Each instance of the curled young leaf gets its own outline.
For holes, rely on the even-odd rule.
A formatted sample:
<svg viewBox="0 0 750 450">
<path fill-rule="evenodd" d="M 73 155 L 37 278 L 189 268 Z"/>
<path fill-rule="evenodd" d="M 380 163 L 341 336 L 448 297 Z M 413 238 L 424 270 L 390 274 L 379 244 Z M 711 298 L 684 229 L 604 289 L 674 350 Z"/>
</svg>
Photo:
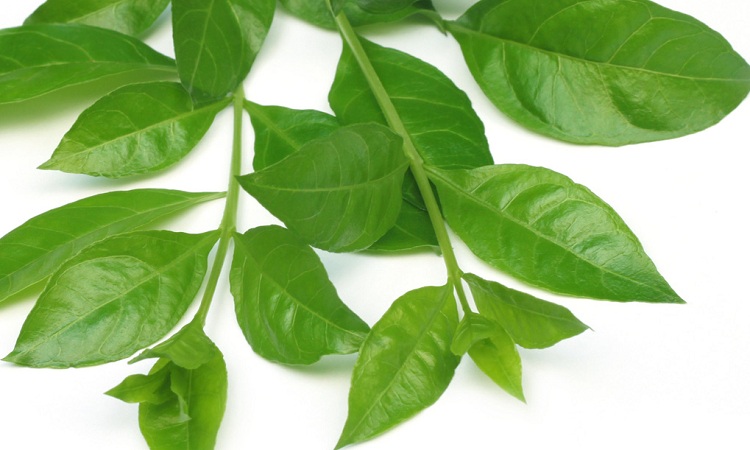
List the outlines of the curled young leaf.
<svg viewBox="0 0 750 450">
<path fill-rule="evenodd" d="M 525 402 L 522 386 L 522 365 L 519 353 L 514 342 L 505 330 L 497 325 L 489 337 L 480 340 L 473 344 L 468 351 L 469 355 L 479 368 L 504 390 L 518 399 Z"/>
<path fill-rule="evenodd" d="M 173 30 L 178 73 L 182 82 L 196 101 L 201 103 L 218 99 L 235 90 L 246 77 L 259 51 L 271 25 L 275 9 L 276 0 L 172 0 Z"/>
<path fill-rule="evenodd" d="M 449 25 L 449 30 L 459 42 L 470 70 L 485 93 L 496 106 L 518 122 L 535 131 L 562 140 L 584 144 L 620 145 L 678 137 L 704 129 L 718 122 L 744 99 L 750 89 L 750 67 L 722 36 L 694 18 L 668 9 L 646 0 L 615 1 L 611 0 L 482 0 L 471 8 L 457 21 Z"/>
<path fill-rule="evenodd" d="M 349 411 L 345 426 L 336 448 L 368 440 L 404 421 L 435 402 L 449 385 L 460 359 L 449 350 L 458 322 L 456 304 L 451 286 L 438 287 L 424 287 L 407 293 L 395 301 L 385 314 L 373 327 L 362 347 L 352 375 L 352 383 L 349 395 Z"/>
<path fill-rule="evenodd" d="M 48 25 L 32 25 L 0 31 L 0 104 L 16 102 L 33 98 L 65 87 L 82 84 L 112 75 L 136 71 L 173 72 L 174 61 L 152 49 L 139 40 L 110 30 L 82 25 L 70 24 L 52 24 Z"/>
<path fill-rule="evenodd" d="M 152 348 L 144 351 L 129 363 L 133 363 L 150 358 L 166 358 L 183 368 L 190 369 L 195 369 L 208 362 L 214 358 L 217 349 L 211 340 L 207 337 L 200 324 L 196 322 L 191 322 L 167 340 Z"/>
<path fill-rule="evenodd" d="M 173 190 L 155 189 L 139 189 L 130 191 L 112 192 L 92 196 L 43 213 L 29 220 L 0 239 L 0 302 L 28 287 L 47 278 L 65 261 L 90 244 L 116 234 L 134 230 L 166 216 L 179 212 L 207 201 L 223 197 L 224 193 L 192 193 Z"/>
<path fill-rule="evenodd" d="M 60 170 L 65 172 L 117 178 L 159 171 L 181 160 L 201 139 L 212 123 L 216 114 L 228 104 L 228 99 L 200 107 L 195 107 L 190 96 L 180 84 L 171 82 L 155 82 L 126 86 L 107 95 L 83 112 L 73 126 L 65 135 L 49 161 L 41 165 L 40 169 Z"/>
<path fill-rule="evenodd" d="M 451 350 L 455 355 L 460 356 L 464 355 L 471 347 L 479 341 L 488 338 L 494 334 L 499 325 L 492 321 L 477 313 L 470 312 L 465 314 L 459 324 L 451 344 Z"/>
<path fill-rule="evenodd" d="M 450 226 L 476 255 L 493 266 L 526 282 L 561 294 L 615 301 L 637 301 L 663 303 L 684 303 L 658 272 L 636 237 L 612 208 L 586 188 L 551 170 L 537 167 L 510 164 L 483 167 L 479 169 L 450 171 L 428 168 L 429 177 L 437 187 L 444 214 Z"/>
<path fill-rule="evenodd" d="M 111 29 L 125 34 L 136 35 L 144 31 L 155 22 L 169 4 L 169 0 L 78 0 L 74 2 L 67 0 L 47 0 L 25 20 L 24 25 L 29 25 L 47 23 L 77 23 Z"/>
<path fill-rule="evenodd" d="M 387 128 L 376 124 L 346 126 L 323 138 L 309 142 L 298 151 L 279 162 L 262 170 L 238 178 L 241 186 L 277 217 L 307 242 L 321 249 L 338 252 L 362 250 L 368 247 L 385 234 L 395 223 L 401 204 L 401 187 L 408 164 L 402 150 L 402 140 Z"/>
<path fill-rule="evenodd" d="M 160 339 L 178 322 L 192 301 L 200 286 L 206 271 L 208 253 L 218 238 L 217 232 L 194 235 L 163 231 L 145 231 L 114 236 L 89 247 L 63 264 L 53 276 L 25 321 L 15 348 L 4 360 L 27 366 L 60 368 L 90 366 L 122 359 Z"/>
<path fill-rule="evenodd" d="M 310 364 L 329 354 L 349 354 L 357 351 L 369 330 L 369 326 L 364 322 L 341 301 L 320 260 L 313 250 L 292 233 L 278 226 L 266 226 L 249 230 L 244 235 L 235 235 L 235 251 L 230 279 L 237 320 L 246 338 L 256 353 L 270 360 L 287 364 Z"/>
</svg>

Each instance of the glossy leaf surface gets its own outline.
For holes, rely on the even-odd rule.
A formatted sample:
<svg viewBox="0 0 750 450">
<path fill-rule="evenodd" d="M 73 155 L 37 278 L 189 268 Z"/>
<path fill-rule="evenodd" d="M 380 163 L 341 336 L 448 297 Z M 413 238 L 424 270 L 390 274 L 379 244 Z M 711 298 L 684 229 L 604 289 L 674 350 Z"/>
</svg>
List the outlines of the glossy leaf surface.
<svg viewBox="0 0 750 450">
<path fill-rule="evenodd" d="M 337 448 L 369 439 L 408 419 L 437 400 L 449 384 L 460 359 L 449 350 L 458 322 L 456 304 L 450 286 L 437 287 L 424 287 L 407 293 L 395 301 L 385 314 L 373 327 L 362 347 L 352 376 L 348 417 Z"/>
<path fill-rule="evenodd" d="M 23 24 L 28 25 L 47 23 L 77 23 L 111 29 L 126 34 L 136 35 L 144 31 L 155 22 L 169 4 L 169 0 L 79 0 L 75 1 L 63 0 L 47 0 L 28 17 Z"/>
<path fill-rule="evenodd" d="M 526 348 L 545 348 L 553 345 L 560 341 L 578 335 L 589 328 L 579 320 L 567 309 L 559 305 L 539 299 L 528 294 L 508 288 L 498 283 L 485 280 L 473 274 L 465 274 L 464 278 L 469 285 L 479 312 L 500 324 L 510 336 L 515 343 Z"/>
<path fill-rule="evenodd" d="M 122 359 L 162 338 L 184 314 L 199 289 L 206 271 L 208 253 L 218 238 L 218 233 L 214 232 L 197 235 L 163 231 L 145 231 L 114 236 L 89 247 L 63 264 L 53 276 L 24 323 L 14 350 L 5 360 L 26 366 L 59 368 L 89 366 Z"/>
<path fill-rule="evenodd" d="M 521 401 L 525 401 L 522 386 L 522 365 L 519 353 L 511 337 L 502 328 L 498 327 L 490 337 L 477 342 L 469 349 L 468 354 L 481 370 L 491 378 L 496 384 Z"/>
<path fill-rule="evenodd" d="M 468 97 L 436 68 L 412 56 L 362 40 L 365 51 L 399 115 L 410 137 L 426 164 L 442 168 L 473 168 L 493 163 L 484 131 L 484 126 L 472 108 Z M 329 96 L 329 102 L 338 119 L 343 123 L 364 123 L 368 122 L 387 123 L 361 69 L 350 50 L 345 46 Z"/>
<path fill-rule="evenodd" d="M 368 248 L 368 251 L 385 252 L 398 252 L 428 248 L 437 249 L 438 244 L 432 224 L 426 211 L 419 208 L 406 201 L 404 201 L 394 226 L 380 239 Z"/>
<path fill-rule="evenodd" d="M 43 213 L 29 220 L 0 239 L 0 302 L 30 286 L 47 278 L 65 261 L 90 244 L 116 234 L 131 231 L 171 214 L 176 213 L 210 200 L 221 198 L 223 193 L 191 193 L 173 190 L 153 189 L 138 189 L 129 191 L 113 192 L 92 196 Z"/>
<path fill-rule="evenodd" d="M 60 170 L 66 172 L 117 178 L 159 171 L 181 160 L 201 139 L 212 123 L 216 114 L 227 104 L 227 100 L 196 108 L 186 90 L 179 83 L 165 82 L 157 82 L 132 85 L 121 88 L 101 99 L 82 113 L 71 129 L 65 135 L 49 161 L 39 168 Z"/>
<path fill-rule="evenodd" d="M 750 89 L 750 67 L 720 35 L 692 17 L 665 8 L 646 0 L 615 1 L 611 0 L 482 0 L 448 28 L 460 43 L 469 68 L 487 96 L 504 112 L 528 128 L 558 139 L 585 144 L 619 145 L 677 137 L 701 130 L 718 122 L 741 102 Z"/>
<path fill-rule="evenodd" d="M 231 289 L 235 299 L 235 309 L 239 325 L 255 352 L 267 359 L 286 364 L 310 364 L 317 361 L 324 355 L 353 353 L 358 350 L 369 330 L 369 326 L 364 322 L 342 302 L 329 278 L 321 261 L 314 251 L 291 232 L 278 226 L 266 226 L 250 230 L 242 235 L 235 235 L 235 252 L 231 274 Z"/>
<path fill-rule="evenodd" d="M 376 124 L 343 127 L 327 137 L 309 142 L 300 150 L 279 162 L 262 170 L 238 178 L 241 186 L 308 243 L 325 250 L 341 252 L 361 250 L 368 247 L 386 233 L 395 223 L 401 204 L 401 187 L 408 164 L 401 147 L 402 140 L 388 129 Z"/>
<path fill-rule="evenodd" d="M 526 282 L 558 293 L 605 300 L 679 303 L 683 302 L 658 272 L 636 237 L 612 208 L 586 188 L 551 170 L 523 165 L 498 165 L 469 170 L 446 171 L 429 168 L 430 177 L 437 187 L 444 214 L 450 226 L 476 255 L 493 266 Z"/>
<path fill-rule="evenodd" d="M 173 71 L 174 63 L 171 59 L 155 51 L 137 39 L 106 29 L 74 24 L 54 25 L 36 25 L 0 30 L 0 104 L 11 103 L 33 98 L 62 88 L 100 79 L 112 75 L 136 71 Z"/>
<path fill-rule="evenodd" d="M 421 13 L 435 11 L 430 0 L 417 0 L 410 2 L 410 6 L 385 13 L 375 13 L 364 10 L 354 2 L 344 1 L 343 8 L 349 20 L 354 26 L 358 26 L 379 23 L 396 22 Z M 284 8 L 292 14 L 310 23 L 324 28 L 335 29 L 335 23 L 327 5 L 327 0 L 279 0 Z"/>
<path fill-rule="evenodd" d="M 203 102 L 218 99 L 233 91 L 244 80 L 250 69 L 270 28 L 275 8 L 275 0 L 172 0 L 173 31 L 178 72 L 182 82 L 196 101 Z"/>
</svg>

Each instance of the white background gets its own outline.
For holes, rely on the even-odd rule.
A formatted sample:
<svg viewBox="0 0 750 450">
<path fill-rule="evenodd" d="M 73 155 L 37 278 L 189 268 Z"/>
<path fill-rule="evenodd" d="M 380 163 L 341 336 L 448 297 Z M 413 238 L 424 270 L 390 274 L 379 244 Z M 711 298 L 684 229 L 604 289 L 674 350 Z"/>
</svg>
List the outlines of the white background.
<svg viewBox="0 0 750 450">
<path fill-rule="evenodd" d="M 368 29 L 364 34 L 379 43 L 405 50 L 441 68 L 469 95 L 484 122 L 496 161 L 546 166 L 570 176 L 608 201 L 635 231 L 664 276 L 688 303 L 684 305 L 621 304 L 558 297 L 523 287 L 537 295 L 562 303 L 594 329 L 547 350 L 522 351 L 526 405 L 502 392 L 466 359 L 460 366 L 450 387 L 433 407 L 381 437 L 357 447 L 363 450 L 435 448 L 506 449 L 631 449 L 679 448 L 750 449 L 750 324 L 748 206 L 749 101 L 718 125 L 698 134 L 671 141 L 620 148 L 577 147 L 535 136 L 506 119 L 484 98 L 467 71 L 455 41 L 425 24 Z M 0 234 L 4 234 L 38 213 L 83 197 L 110 190 L 152 186 L 188 190 L 225 190 L 230 148 L 231 113 L 224 111 L 204 140 L 183 162 L 159 175 L 118 182 L 34 169 L 46 160 L 80 111 L 108 91 L 107 82 L 75 88 L 17 105 L 0 106 Z M 348 383 L 353 357 L 329 358 L 310 368 L 289 368 L 268 363 L 253 354 L 235 323 L 231 296 L 223 278 L 206 329 L 225 354 L 229 372 L 229 401 L 217 449 L 332 449 L 345 420 Z M 147 372 L 151 361 L 130 365 L 121 362 L 95 368 L 63 370 L 34 370 L 0 363 L 0 449 L 146 449 L 137 427 L 137 408 L 101 394 L 129 374 Z M 246 85 L 247 97 L 259 103 L 328 111 L 326 98 L 341 47 L 337 34 L 316 29 L 280 12 Z M 434 255 L 384 257 L 320 254 L 342 298 L 372 325 L 396 297 L 418 286 L 444 284 L 443 262 Z M 695 16 L 722 33 L 745 58 L 750 57 L 750 4 L 745 0 L 665 0 L 661 3 Z M 35 294 L 0 305 L 0 354 L 9 354 Z M 216 201 L 167 224 L 174 230 L 197 232 L 217 227 L 222 205 Z M 19 25 L 41 2 L 2 2 L 0 28 Z M 244 194 L 240 229 L 274 221 Z M 456 245 L 462 268 L 520 287 L 477 261 L 460 245 Z M 163 16 L 146 41 L 171 56 L 169 15 Z M 468 0 L 434 0 L 445 17 L 456 17 L 474 1 Z M 248 123 L 245 136 L 248 164 L 253 135 Z"/>
</svg>

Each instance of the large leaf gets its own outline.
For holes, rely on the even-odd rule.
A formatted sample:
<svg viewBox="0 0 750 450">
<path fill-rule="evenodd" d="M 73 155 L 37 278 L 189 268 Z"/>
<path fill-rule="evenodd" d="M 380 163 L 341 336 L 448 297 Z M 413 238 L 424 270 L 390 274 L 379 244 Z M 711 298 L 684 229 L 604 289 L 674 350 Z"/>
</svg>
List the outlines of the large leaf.
<svg viewBox="0 0 750 450">
<path fill-rule="evenodd" d="M 54 169 L 66 172 L 117 178 L 158 171 L 178 162 L 198 143 L 212 123 L 216 114 L 227 104 L 227 100 L 196 108 L 187 92 L 179 83 L 167 82 L 155 82 L 127 86 L 119 89 L 101 99 L 82 113 L 71 129 L 65 135 L 49 161 L 40 166 L 41 169 Z"/>
<path fill-rule="evenodd" d="M 151 189 L 139 189 L 130 191 L 105 193 L 80 200 L 46 212 L 29 220 L 0 239 L 0 301 L 50 276 L 63 262 L 89 245 L 104 238 L 141 227 L 161 218 L 204 202 L 222 197 L 224 193 L 191 193 L 173 190 Z"/>
<path fill-rule="evenodd" d="M 136 35 L 147 29 L 162 13 L 168 4 L 170 0 L 79 0 L 75 1 L 65 0 L 47 0 L 28 17 L 23 24 L 30 25 L 44 23 L 77 23 L 107 28 L 127 34 Z"/>
<path fill-rule="evenodd" d="M 246 77 L 267 34 L 272 21 L 276 4 L 275 0 L 173 0 L 172 5 L 174 41 L 178 72 L 181 80 L 193 97 L 200 102 L 218 99 L 233 91 Z"/>
<path fill-rule="evenodd" d="M 486 94 L 500 109 L 519 122 L 533 130 L 555 138 L 577 143 L 615 145 L 672 138 L 701 130 L 716 123 L 737 106 L 750 90 L 750 67 L 720 35 L 692 17 L 667 9 L 646 0 L 482 0 L 448 28 L 460 43 L 469 68 Z"/>
<path fill-rule="evenodd" d="M 287 364 L 310 364 L 329 354 L 345 354 L 357 352 L 370 328 L 341 301 L 320 260 L 313 250 L 292 233 L 278 226 L 267 226 L 249 230 L 243 235 L 235 235 L 235 252 L 231 274 L 231 288 L 235 301 L 237 320 L 245 336 L 255 352 L 267 359 Z"/>
<path fill-rule="evenodd" d="M 174 61 L 155 51 L 137 39 L 106 29 L 74 24 L 54 25 L 33 25 L 10 29 L 0 30 L 0 104 L 16 102 L 36 97 L 65 87 L 81 84 L 111 75 L 135 71 L 174 71 Z"/>
<path fill-rule="evenodd" d="M 475 254 L 493 266 L 529 283 L 558 293 L 607 300 L 682 303 L 680 298 L 660 275 L 635 236 L 612 208 L 586 188 L 551 170 L 523 165 L 498 165 L 469 170 L 446 171 L 428 168 L 431 179 L 437 187 L 444 214 L 451 227 Z"/>
<path fill-rule="evenodd" d="M 202 282 L 206 270 L 208 253 L 218 238 L 217 232 L 194 235 L 163 231 L 146 231 L 114 236 L 89 247 L 62 265 L 52 278 L 24 323 L 14 350 L 4 359 L 21 365 L 59 368 L 89 366 L 122 359 L 160 339 L 178 322 L 192 301 Z"/>
<path fill-rule="evenodd" d="M 473 168 L 493 163 L 482 123 L 472 108 L 468 97 L 436 68 L 416 58 L 396 50 L 382 47 L 362 39 L 365 51 L 404 125 L 409 136 L 427 165 L 443 168 Z M 388 124 L 366 79 L 352 52 L 345 45 L 329 95 L 329 102 L 338 119 L 343 123 L 360 123 L 373 122 Z"/>
<path fill-rule="evenodd" d="M 508 288 L 498 283 L 485 280 L 473 274 L 465 274 L 464 278 L 470 286 L 475 302 L 481 313 L 500 324 L 510 336 L 515 343 L 526 348 L 544 348 L 549 347 L 564 339 L 577 335 L 589 328 L 579 320 L 567 309 L 559 305 L 539 299 L 528 294 Z"/>
<path fill-rule="evenodd" d="M 393 226 L 399 213 L 401 202 L 401 187 L 408 162 L 403 153 L 401 139 L 385 127 L 375 124 L 346 126 L 323 138 L 309 142 L 298 151 L 279 162 L 262 170 L 238 178 L 241 186 L 308 243 L 325 250 L 342 252 L 361 250 L 369 246 L 381 237 Z"/>
<path fill-rule="evenodd" d="M 521 401 L 525 401 L 522 386 L 522 365 L 519 353 L 513 341 L 506 331 L 498 325 L 490 336 L 477 342 L 468 350 L 468 354 L 481 370 L 491 378 L 496 384 Z"/>
<path fill-rule="evenodd" d="M 456 305 L 451 286 L 425 287 L 407 293 L 395 301 L 385 314 L 375 325 L 362 346 L 352 377 L 348 417 L 337 448 L 369 439 L 408 419 L 437 400 L 449 384 L 460 359 L 450 351 L 450 345 L 458 323 Z"/>
<path fill-rule="evenodd" d="M 355 26 L 391 22 L 396 22 L 421 13 L 431 14 L 435 12 L 431 0 L 423 0 L 407 1 L 397 0 L 398 2 L 412 4 L 401 8 L 394 8 L 386 12 L 372 12 L 364 10 L 354 1 L 346 1 L 343 5 L 343 9 L 351 23 Z M 336 25 L 327 4 L 327 0 L 279 0 L 284 8 L 294 15 L 310 23 L 324 28 L 335 29 Z M 370 4 L 376 3 L 370 0 Z"/>
</svg>

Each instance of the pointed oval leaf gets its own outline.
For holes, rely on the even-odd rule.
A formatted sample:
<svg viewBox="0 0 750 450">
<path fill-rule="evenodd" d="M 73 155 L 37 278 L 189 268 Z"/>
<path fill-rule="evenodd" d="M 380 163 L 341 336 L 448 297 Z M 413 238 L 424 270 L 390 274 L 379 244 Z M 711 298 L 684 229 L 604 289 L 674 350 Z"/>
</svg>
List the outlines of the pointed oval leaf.
<svg viewBox="0 0 750 450">
<path fill-rule="evenodd" d="M 40 169 L 52 169 L 72 173 L 118 178 L 159 171 L 176 163 L 192 150 L 209 128 L 218 112 L 227 105 L 228 99 L 200 107 L 195 107 L 190 96 L 180 84 L 171 82 L 156 82 L 132 85 L 121 88 L 102 98 L 82 113 L 72 127 L 65 135 L 49 161 L 41 165 Z"/>
<path fill-rule="evenodd" d="M 243 235 L 235 235 L 235 251 L 230 278 L 237 320 L 246 338 L 255 352 L 267 359 L 286 364 L 310 364 L 329 354 L 347 354 L 357 352 L 370 327 L 341 301 L 320 260 L 313 250 L 292 233 L 278 226 L 266 226 L 249 230 Z"/>
<path fill-rule="evenodd" d="M 67 0 L 47 0 L 40 6 L 25 20 L 24 24 L 28 25 L 48 23 L 77 23 L 111 29 L 125 34 L 136 35 L 144 31 L 153 24 L 169 4 L 169 0 L 78 0 L 74 2 Z"/>
<path fill-rule="evenodd" d="M 564 339 L 578 335 L 589 328 L 572 314 L 568 309 L 556 304 L 542 300 L 525 293 L 508 288 L 498 283 L 485 280 L 473 274 L 465 274 L 464 278 L 469 285 L 476 304 L 481 314 L 490 318 L 500 324 L 511 337 L 515 343 L 526 348 L 544 348 L 549 347 Z"/>
<path fill-rule="evenodd" d="M 485 93 L 496 106 L 518 122 L 535 131 L 555 138 L 576 143 L 618 145 L 672 138 L 699 131 L 716 123 L 737 106 L 750 91 L 750 67 L 720 35 L 692 17 L 665 8 L 646 0 L 619 1 L 607 0 L 481 0 L 448 28 L 459 42 L 470 70 Z M 585 31 L 571 33 L 584 25 Z"/>
<path fill-rule="evenodd" d="M 112 75 L 136 71 L 174 71 L 174 61 L 152 49 L 139 40 L 113 31 L 100 28 L 74 24 L 53 24 L 49 25 L 32 25 L 0 31 L 0 104 L 16 102 L 33 98 L 65 87 L 82 84 Z"/>
<path fill-rule="evenodd" d="M 171 378 L 167 360 L 165 359 L 159 361 L 148 375 L 137 374 L 129 376 L 118 385 L 104 393 L 127 403 L 140 403 L 147 402 L 157 404 L 161 404 L 171 399 L 174 396 L 170 389 Z"/>
<path fill-rule="evenodd" d="M 294 154 L 263 170 L 238 178 L 241 186 L 277 217 L 307 242 L 321 249 L 340 252 L 361 250 L 369 246 L 385 234 L 395 223 L 401 204 L 401 186 L 408 163 L 403 153 L 400 138 L 385 127 L 375 124 L 343 127 L 327 137 L 310 142 Z"/>
<path fill-rule="evenodd" d="M 363 345 L 353 372 L 349 400 L 348 418 L 336 448 L 371 439 L 413 416 L 435 402 L 449 385 L 460 359 L 449 350 L 458 323 L 457 310 L 451 286 L 438 287 L 424 287 L 407 293 L 395 301 L 385 314 L 374 326 Z"/>
<path fill-rule="evenodd" d="M 352 25 L 357 26 L 380 23 L 397 22 L 419 14 L 434 14 L 434 8 L 430 0 L 415 0 L 409 6 L 385 13 L 374 13 L 366 11 L 354 2 L 345 1 L 341 6 Z M 280 0 L 281 5 L 292 14 L 312 24 L 329 29 L 336 29 L 335 22 L 327 4 L 327 0 Z"/>
<path fill-rule="evenodd" d="M 469 349 L 468 354 L 481 370 L 491 378 L 501 388 L 518 399 L 525 402 L 522 385 L 522 365 L 519 353 L 512 339 L 501 327 L 497 327 L 489 338 L 479 340 Z"/>
<path fill-rule="evenodd" d="M 271 25 L 275 9 L 276 0 L 172 0 L 173 31 L 178 73 L 182 82 L 196 101 L 204 102 L 218 99 L 235 90 L 246 77 L 259 51 Z"/>
<path fill-rule="evenodd" d="M 20 365 L 57 368 L 89 366 L 118 360 L 124 358 L 162 338 L 182 317 L 199 289 L 206 271 L 208 253 L 218 238 L 217 232 L 194 235 L 163 231 L 146 231 L 115 236 L 95 244 L 69 260 L 55 273 L 24 323 L 14 350 L 4 359 Z"/>
<path fill-rule="evenodd" d="M 436 68 L 410 55 L 391 49 L 382 47 L 362 39 L 362 44 L 384 87 L 405 126 L 410 138 L 427 165 L 443 168 L 473 168 L 493 163 L 481 121 L 474 111 L 467 96 Z M 368 122 L 387 123 L 362 71 L 350 50 L 345 45 L 329 95 L 329 102 L 338 119 L 343 123 L 363 123 Z"/>
<path fill-rule="evenodd" d="M 155 189 L 139 189 L 130 191 L 112 192 L 92 196 L 43 213 L 29 220 L 0 239 L 0 302 L 5 299 L 47 278 L 65 261 L 92 243 L 117 234 L 134 230 L 156 220 L 208 201 L 223 197 L 224 193 L 191 193 L 173 190 Z"/>
<path fill-rule="evenodd" d="M 531 284 L 562 294 L 606 300 L 675 303 L 683 302 L 658 272 L 636 237 L 612 208 L 586 188 L 551 170 L 523 165 L 498 165 L 469 170 L 445 171 L 428 167 L 431 179 L 437 187 L 444 214 L 451 227 L 477 256 L 497 268 Z"/>
</svg>

